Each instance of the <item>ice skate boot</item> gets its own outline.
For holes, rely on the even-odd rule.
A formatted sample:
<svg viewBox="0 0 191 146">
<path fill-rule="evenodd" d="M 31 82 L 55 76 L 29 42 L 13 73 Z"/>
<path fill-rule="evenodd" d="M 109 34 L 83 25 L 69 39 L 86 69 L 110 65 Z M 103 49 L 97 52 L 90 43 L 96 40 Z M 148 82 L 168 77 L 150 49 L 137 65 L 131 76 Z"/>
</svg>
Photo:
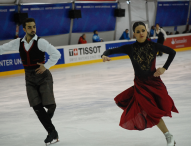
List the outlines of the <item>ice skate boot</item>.
<svg viewBox="0 0 191 146">
<path fill-rule="evenodd" d="M 53 140 L 57 140 L 56 142 L 58 142 L 58 135 L 57 131 L 55 130 L 52 131 L 52 132 L 48 134 L 46 139 L 44 141 L 47 145 L 47 143 L 51 143 Z"/>
<path fill-rule="evenodd" d="M 167 142 L 167 146 L 175 146 L 176 143 L 173 136 L 170 132 L 167 132 L 163 135 L 165 135 Z"/>
</svg>

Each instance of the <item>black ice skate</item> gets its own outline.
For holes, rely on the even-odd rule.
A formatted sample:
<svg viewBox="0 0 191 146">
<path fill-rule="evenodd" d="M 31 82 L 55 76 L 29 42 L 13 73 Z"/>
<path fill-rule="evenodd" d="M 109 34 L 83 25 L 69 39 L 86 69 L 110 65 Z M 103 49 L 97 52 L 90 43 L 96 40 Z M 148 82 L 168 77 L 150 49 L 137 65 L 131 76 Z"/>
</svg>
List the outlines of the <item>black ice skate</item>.
<svg viewBox="0 0 191 146">
<path fill-rule="evenodd" d="M 55 130 L 52 131 L 52 132 L 48 134 L 46 139 L 44 141 L 46 144 L 47 146 L 47 143 L 51 143 L 53 140 L 57 140 L 56 142 L 58 142 L 58 135 L 57 131 Z"/>
</svg>

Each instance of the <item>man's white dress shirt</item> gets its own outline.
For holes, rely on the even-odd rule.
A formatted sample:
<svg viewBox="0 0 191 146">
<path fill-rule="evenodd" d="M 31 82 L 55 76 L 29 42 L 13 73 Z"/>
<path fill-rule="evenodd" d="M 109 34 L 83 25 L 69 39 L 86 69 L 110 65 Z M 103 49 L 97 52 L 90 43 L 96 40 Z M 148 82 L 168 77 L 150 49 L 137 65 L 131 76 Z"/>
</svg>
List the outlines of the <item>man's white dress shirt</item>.
<svg viewBox="0 0 191 146">
<path fill-rule="evenodd" d="M 161 32 L 162 32 L 164 36 L 164 40 L 166 40 L 167 36 L 165 31 L 161 28 L 157 29 L 159 30 L 154 30 L 154 36 L 152 37 L 156 37 L 156 33 L 159 34 L 161 30 Z"/>
<path fill-rule="evenodd" d="M 49 42 L 42 38 L 40 38 L 37 45 L 40 51 L 41 50 L 43 52 L 47 52 L 48 54 L 49 55 L 50 55 L 48 60 L 44 65 L 45 68 L 48 69 L 52 66 L 54 66 L 57 62 L 61 56 L 60 52 L 52 45 Z M 1 55 L 8 51 L 19 51 L 20 45 L 20 38 L 16 38 L 18 39 L 13 40 L 8 43 L 6 43 L 0 46 L 0 55 Z M 23 43 L 24 41 L 25 50 L 28 51 L 32 45 L 35 39 L 37 42 L 37 35 L 35 35 L 28 44 L 28 42 L 27 42 L 25 37 L 27 36 L 25 36 L 22 40 Z"/>
</svg>

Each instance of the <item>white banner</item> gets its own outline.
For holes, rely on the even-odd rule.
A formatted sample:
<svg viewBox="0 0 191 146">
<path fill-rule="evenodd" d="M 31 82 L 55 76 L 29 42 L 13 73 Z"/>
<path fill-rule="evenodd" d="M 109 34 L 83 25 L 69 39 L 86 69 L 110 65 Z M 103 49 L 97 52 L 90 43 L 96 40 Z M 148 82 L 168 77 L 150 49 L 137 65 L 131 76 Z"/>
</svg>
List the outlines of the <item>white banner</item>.
<svg viewBox="0 0 191 146">
<path fill-rule="evenodd" d="M 105 48 L 105 44 L 93 43 L 95 44 L 86 44 L 82 45 L 70 46 L 64 47 L 64 52 L 65 64 L 69 63 L 78 62 L 86 61 L 91 60 L 101 59 L 101 56 L 106 49 Z"/>
</svg>

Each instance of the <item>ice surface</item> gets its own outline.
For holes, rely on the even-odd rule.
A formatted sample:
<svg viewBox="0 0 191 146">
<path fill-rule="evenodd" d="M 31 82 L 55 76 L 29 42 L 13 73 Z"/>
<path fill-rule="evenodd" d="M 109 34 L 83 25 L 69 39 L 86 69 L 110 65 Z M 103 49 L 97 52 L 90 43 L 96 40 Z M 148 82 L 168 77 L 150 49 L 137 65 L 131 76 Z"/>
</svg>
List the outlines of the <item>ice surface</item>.
<svg viewBox="0 0 191 146">
<path fill-rule="evenodd" d="M 124 59 L 103 63 L 99 63 L 53 70 L 52 73 L 54 80 L 54 90 L 57 106 L 53 122 L 59 134 L 60 142 L 53 145 L 57 146 L 166 146 L 166 141 L 164 135 L 156 126 L 142 131 L 129 131 L 119 127 L 119 123 L 122 110 L 116 106 L 113 99 L 119 93 L 133 85 L 133 81 L 134 75 L 132 66 L 129 59 Z M 0 146 L 44 146 L 44 140 L 47 134 L 31 107 L 29 107 L 25 86 L 24 73 L 16 76 L 0 77 Z M 174 60 L 168 70 L 161 77 L 167 88 L 169 94 L 173 99 L 178 110 L 179 110 L 179 114 L 174 113 L 172 118 L 167 117 L 163 118 L 168 128 L 175 138 L 177 146 L 191 146 L 191 62 L 191 51 L 186 51 L 184 52 L 178 52 Z M 166 54 L 161 57 L 157 57 L 157 67 L 162 67 L 167 58 Z"/>
</svg>

